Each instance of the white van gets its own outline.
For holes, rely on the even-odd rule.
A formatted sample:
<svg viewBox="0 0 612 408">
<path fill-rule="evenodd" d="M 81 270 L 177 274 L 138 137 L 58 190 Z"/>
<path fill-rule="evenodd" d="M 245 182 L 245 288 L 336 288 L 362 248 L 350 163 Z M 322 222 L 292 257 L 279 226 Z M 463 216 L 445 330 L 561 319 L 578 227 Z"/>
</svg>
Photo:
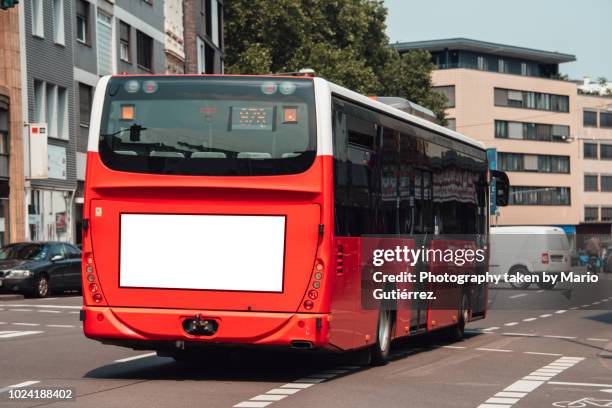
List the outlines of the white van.
<svg viewBox="0 0 612 408">
<path fill-rule="evenodd" d="M 514 275 L 540 275 L 544 273 L 551 274 L 571 271 L 569 242 L 565 233 L 561 228 L 544 226 L 504 226 L 490 228 L 490 274 L 502 275 L 506 273 Z M 529 282 L 516 283 L 510 282 L 515 289 L 525 289 L 531 286 Z M 552 289 L 554 285 L 541 282 L 537 285 L 543 289 Z"/>
</svg>

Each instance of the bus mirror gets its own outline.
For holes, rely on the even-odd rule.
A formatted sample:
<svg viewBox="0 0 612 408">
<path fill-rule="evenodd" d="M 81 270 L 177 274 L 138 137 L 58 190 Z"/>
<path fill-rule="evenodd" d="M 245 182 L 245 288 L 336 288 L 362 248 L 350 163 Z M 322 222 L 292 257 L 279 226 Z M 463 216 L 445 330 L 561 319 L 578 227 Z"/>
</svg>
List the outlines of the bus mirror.
<svg viewBox="0 0 612 408">
<path fill-rule="evenodd" d="M 509 201 L 509 192 L 510 186 L 509 179 L 506 173 L 501 171 L 495 170 L 491 170 L 491 178 L 495 180 L 496 190 L 496 202 L 497 206 L 507 206 Z"/>
</svg>

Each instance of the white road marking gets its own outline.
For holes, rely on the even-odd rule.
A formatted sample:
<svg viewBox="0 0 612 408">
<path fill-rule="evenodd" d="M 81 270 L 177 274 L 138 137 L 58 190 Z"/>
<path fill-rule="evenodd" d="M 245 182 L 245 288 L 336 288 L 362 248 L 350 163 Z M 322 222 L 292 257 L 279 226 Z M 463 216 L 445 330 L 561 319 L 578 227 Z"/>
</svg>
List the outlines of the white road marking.
<svg viewBox="0 0 612 408">
<path fill-rule="evenodd" d="M 513 326 L 518 324 L 518 322 L 508 322 L 510 323 L 506 323 L 503 325 L 508 326 Z"/>
<path fill-rule="evenodd" d="M 516 295 L 510 296 L 509 299 L 513 299 L 523 297 L 528 295 L 526 294 L 518 294 Z"/>
<path fill-rule="evenodd" d="M 595 301 L 597 302 L 593 302 L 592 305 L 598 305 L 602 302 L 599 301 Z"/>
<path fill-rule="evenodd" d="M 557 314 L 562 314 L 568 311 L 566 310 L 558 310 L 554 312 Z"/>
<path fill-rule="evenodd" d="M 73 328 L 77 326 L 72 325 L 53 324 L 49 324 L 44 326 L 48 327 L 63 328 Z"/>
<path fill-rule="evenodd" d="M 483 351 L 501 352 L 513 352 L 513 350 L 506 349 L 502 349 L 484 348 L 476 348 L 476 350 Z"/>
<path fill-rule="evenodd" d="M 528 322 L 532 321 L 537 320 L 537 317 L 531 317 L 533 318 L 529 318 L 523 319 L 524 322 Z"/>
<path fill-rule="evenodd" d="M 544 290 L 538 290 L 537 293 L 541 293 L 545 291 Z"/>
<path fill-rule="evenodd" d="M 561 364 L 568 365 L 560 370 L 548 370 L 544 367 L 549 367 L 550 364 L 537 370 L 527 375 L 515 382 L 505 388 L 502 392 L 522 393 L 522 396 L 510 397 L 502 397 L 497 394 L 478 406 L 478 408 L 509 407 L 518 402 L 522 398 L 539 387 L 543 384 L 547 383 L 549 379 L 563 371 L 577 364 L 585 358 L 578 357 L 560 357 L 551 364 Z M 541 375 L 534 375 L 536 374 L 543 374 Z"/>
<path fill-rule="evenodd" d="M 499 392 L 494 395 L 497 397 L 502 397 L 521 398 L 526 395 L 526 393 L 520 392 Z"/>
<path fill-rule="evenodd" d="M 67 313 L 71 314 L 78 314 L 81 312 L 79 311 L 71 311 Z"/>
<path fill-rule="evenodd" d="M 559 382 L 549 381 L 548 384 L 557 385 L 579 386 L 592 387 L 612 387 L 612 384 L 608 384 L 588 383 L 568 382 Z"/>
<path fill-rule="evenodd" d="M 113 362 L 120 363 L 126 362 L 149 357 L 154 356 L 157 354 L 154 352 L 152 353 L 148 353 L 140 355 L 134 356 L 116 360 Z"/>
<path fill-rule="evenodd" d="M 570 310 L 575 310 L 579 308 L 580 307 L 577 306 L 570 308 Z"/>
<path fill-rule="evenodd" d="M 584 305 L 581 305 L 581 308 L 585 308 L 591 306 L 587 304 Z"/>
<path fill-rule="evenodd" d="M 264 394 L 260 394 L 246 401 L 242 401 L 232 406 L 235 408 L 255 408 L 264 407 L 275 402 L 295 394 L 304 389 L 310 388 L 316 384 L 326 381 L 337 376 L 361 368 L 358 366 L 340 366 L 335 368 L 325 370 L 319 373 L 313 374 L 290 383 L 282 385 L 280 387 L 271 389 Z"/>
<path fill-rule="evenodd" d="M 0 331 L 0 338 L 9 338 L 25 336 L 35 334 L 44 333 L 41 331 Z"/>
<path fill-rule="evenodd" d="M 543 314 L 538 317 L 543 318 L 544 318 L 552 316 L 552 314 Z"/>
<path fill-rule="evenodd" d="M 538 336 L 536 334 L 528 333 L 517 333 L 507 332 L 505 333 L 501 333 L 502 335 L 507 336 L 511 336 L 528 337 L 534 337 Z"/>
<path fill-rule="evenodd" d="M 499 329 L 501 327 L 494 326 L 492 327 L 488 327 L 490 328 L 483 329 L 483 331 L 491 331 Z"/>
<path fill-rule="evenodd" d="M 10 305 L 6 305 L 6 307 L 19 307 L 46 308 L 50 308 L 69 309 L 81 309 L 82 307 L 83 306 L 63 305 L 44 305 L 22 304 L 8 304 Z"/>
<path fill-rule="evenodd" d="M 30 312 L 33 310 L 31 309 L 25 309 L 19 308 L 15 308 L 13 309 L 9 309 L 9 311 L 18 312 Z"/>
<path fill-rule="evenodd" d="M 569 336 L 565 336 L 549 335 L 543 335 L 542 337 L 548 338 L 563 339 L 576 339 L 576 337 Z"/>
<path fill-rule="evenodd" d="M 271 404 L 273 402 L 253 401 L 244 401 L 242 402 L 237 404 L 232 407 L 236 408 L 261 408 Z"/>
<path fill-rule="evenodd" d="M 251 398 L 251 401 L 269 401 L 273 402 L 278 401 L 287 397 L 287 395 L 271 395 L 261 394 Z"/>
<path fill-rule="evenodd" d="M 537 352 L 523 352 L 526 354 L 538 355 L 555 356 L 562 356 L 562 354 L 555 353 Z"/>
<path fill-rule="evenodd" d="M 609 339 L 595 338 L 587 338 L 587 341 L 593 341 L 606 342 L 610 341 Z"/>
<path fill-rule="evenodd" d="M 303 389 L 308 388 L 314 385 L 315 384 L 303 383 L 288 383 L 283 385 L 279 388 L 294 388 Z"/>
<path fill-rule="evenodd" d="M 61 313 L 61 311 L 53 310 L 38 310 L 39 313 Z"/>
<path fill-rule="evenodd" d="M 40 324 L 36 323 L 27 323 L 18 322 L 14 323 L 10 323 L 13 325 L 24 326 L 40 326 Z"/>
<path fill-rule="evenodd" d="M 276 388 L 266 392 L 266 394 L 288 395 L 292 395 L 300 391 L 301 391 L 301 389 L 281 388 Z"/>
<path fill-rule="evenodd" d="M 12 389 L 19 388 L 27 387 L 31 385 L 39 383 L 41 381 L 32 380 L 30 381 L 26 381 L 18 384 L 10 385 L 6 387 L 0 388 L 0 394 L 8 391 Z"/>
<path fill-rule="evenodd" d="M 458 346 L 444 345 L 446 346 L 442 346 L 442 348 L 457 349 L 464 349 L 467 347 L 463 346 Z"/>
</svg>

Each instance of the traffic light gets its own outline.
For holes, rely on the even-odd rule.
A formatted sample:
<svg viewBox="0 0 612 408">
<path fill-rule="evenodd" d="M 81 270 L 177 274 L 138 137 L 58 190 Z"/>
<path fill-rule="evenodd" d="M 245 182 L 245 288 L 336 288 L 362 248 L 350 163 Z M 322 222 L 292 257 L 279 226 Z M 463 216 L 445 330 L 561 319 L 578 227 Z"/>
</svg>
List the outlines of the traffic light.
<svg viewBox="0 0 612 408">
<path fill-rule="evenodd" d="M 11 8 L 15 6 L 19 3 L 19 0 L 0 0 L 0 9 L 5 10 L 9 8 Z"/>
</svg>

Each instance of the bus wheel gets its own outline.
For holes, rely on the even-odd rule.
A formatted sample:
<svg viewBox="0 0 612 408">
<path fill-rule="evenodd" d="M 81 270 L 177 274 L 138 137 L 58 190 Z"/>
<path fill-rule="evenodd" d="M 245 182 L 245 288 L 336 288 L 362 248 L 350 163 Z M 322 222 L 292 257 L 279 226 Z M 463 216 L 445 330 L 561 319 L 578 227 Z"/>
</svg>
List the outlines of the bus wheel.
<svg viewBox="0 0 612 408">
<path fill-rule="evenodd" d="M 555 289 L 554 288 L 555 286 L 556 285 L 550 282 L 538 282 L 537 285 L 540 289 L 549 290 Z"/>
<path fill-rule="evenodd" d="M 464 293 L 459 307 L 457 316 L 458 320 L 456 324 L 446 329 L 446 339 L 453 341 L 460 341 L 464 339 L 465 330 L 465 326 L 469 319 L 469 308 L 468 295 Z"/>
<path fill-rule="evenodd" d="M 371 358 L 371 365 L 378 366 L 387 364 L 389 358 L 392 335 L 393 323 L 393 319 L 394 313 L 390 310 L 385 310 L 381 308 L 379 314 L 377 332 L 377 342 L 370 348 Z"/>
<path fill-rule="evenodd" d="M 510 269 L 509 274 L 510 275 L 518 277 L 522 275 L 528 275 L 529 271 L 524 266 L 516 265 Z M 514 289 L 524 290 L 528 288 L 530 286 L 530 282 L 515 282 L 511 281 L 510 284 Z"/>
</svg>

